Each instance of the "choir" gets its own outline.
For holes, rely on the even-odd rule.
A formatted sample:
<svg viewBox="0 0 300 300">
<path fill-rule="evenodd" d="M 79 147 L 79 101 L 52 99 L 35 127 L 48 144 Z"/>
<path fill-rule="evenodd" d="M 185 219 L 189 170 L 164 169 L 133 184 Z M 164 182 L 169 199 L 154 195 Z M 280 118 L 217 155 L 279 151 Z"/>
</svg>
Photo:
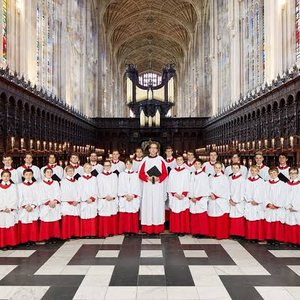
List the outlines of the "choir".
<svg viewBox="0 0 300 300">
<path fill-rule="evenodd" d="M 12 167 L 12 157 L 4 154 L 0 185 L 0 248 L 5 250 L 20 244 L 32 245 L 38 242 L 55 243 L 58 239 L 106 237 L 119 234 L 136 234 L 140 231 L 149 234 L 159 234 L 165 230 L 165 220 L 169 221 L 169 232 L 180 235 L 190 234 L 198 238 L 205 236 L 221 239 L 232 238 L 243 238 L 253 242 L 264 241 L 274 245 L 284 242 L 296 246 L 300 246 L 300 184 L 298 168 L 287 166 L 287 157 L 283 152 L 279 157 L 279 166 L 270 168 L 263 164 L 264 159 L 261 152 L 255 154 L 255 164 L 248 169 L 240 163 L 239 154 L 233 154 L 231 165 L 226 167 L 220 162 L 216 151 L 211 151 L 209 161 L 204 163 L 195 158 L 193 151 L 187 153 L 187 162 L 181 154 L 175 158 L 171 147 L 166 148 L 166 159 L 158 155 L 158 145 L 154 142 L 149 145 L 149 155 L 144 157 L 142 149 L 137 147 L 134 159 L 127 158 L 124 163 L 119 160 L 120 154 L 116 149 L 112 153 L 112 160 L 105 160 L 103 166 L 97 162 L 97 153 L 90 153 L 90 162 L 81 166 L 77 154 L 71 154 L 70 163 L 63 169 L 58 165 L 54 154 L 49 155 L 48 164 L 40 169 L 32 164 L 33 158 L 29 152 L 24 157 L 24 164 L 16 170 Z"/>
</svg>

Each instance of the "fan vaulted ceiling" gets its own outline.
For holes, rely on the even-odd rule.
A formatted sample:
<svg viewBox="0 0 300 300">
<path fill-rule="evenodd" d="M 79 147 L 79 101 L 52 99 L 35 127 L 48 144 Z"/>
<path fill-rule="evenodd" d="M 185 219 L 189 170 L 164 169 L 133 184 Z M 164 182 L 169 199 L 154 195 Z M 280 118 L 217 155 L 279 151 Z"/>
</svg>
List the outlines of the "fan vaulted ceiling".
<svg viewBox="0 0 300 300">
<path fill-rule="evenodd" d="M 132 63 L 136 64 L 140 72 L 148 70 L 161 71 L 163 65 L 167 63 L 175 63 L 178 68 L 184 58 L 193 35 L 194 30 L 197 19 L 197 15 L 193 5 L 193 0 L 186 1 L 184 0 L 112 0 L 108 2 L 103 17 L 106 33 L 112 47 L 114 57 L 117 61 L 119 66 L 123 66 L 127 63 Z"/>
</svg>

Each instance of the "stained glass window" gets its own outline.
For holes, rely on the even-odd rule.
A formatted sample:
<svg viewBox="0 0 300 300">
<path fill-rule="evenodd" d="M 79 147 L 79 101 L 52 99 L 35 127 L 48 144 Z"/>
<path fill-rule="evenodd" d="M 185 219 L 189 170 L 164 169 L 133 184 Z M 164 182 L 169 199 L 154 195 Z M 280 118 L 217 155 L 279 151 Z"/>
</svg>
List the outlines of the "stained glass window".
<svg viewBox="0 0 300 300">
<path fill-rule="evenodd" d="M 265 60 L 264 37 L 264 7 L 263 0 L 247 0 L 246 3 L 245 33 L 244 61 L 245 63 L 245 86 L 246 92 L 252 90 L 264 82 L 265 70 Z"/>
<path fill-rule="evenodd" d="M 296 49 L 296 60 L 299 61 L 300 59 L 300 0 L 295 0 L 295 31 Z"/>
<path fill-rule="evenodd" d="M 36 46 L 37 75 L 37 83 L 42 87 L 48 91 L 53 91 L 53 74 L 54 36 L 54 12 L 55 14 L 53 0 L 41 0 L 37 2 L 37 26 L 36 33 L 37 31 Z"/>
<path fill-rule="evenodd" d="M 3 62 L 6 63 L 7 63 L 7 0 L 2 0 L 2 54 Z"/>
</svg>

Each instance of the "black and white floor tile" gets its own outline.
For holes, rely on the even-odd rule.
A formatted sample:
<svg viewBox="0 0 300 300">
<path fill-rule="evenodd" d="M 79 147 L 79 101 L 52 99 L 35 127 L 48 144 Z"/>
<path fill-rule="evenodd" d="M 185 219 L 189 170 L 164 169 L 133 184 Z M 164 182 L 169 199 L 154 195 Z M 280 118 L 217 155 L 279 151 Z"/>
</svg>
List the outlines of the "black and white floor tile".
<svg viewBox="0 0 300 300">
<path fill-rule="evenodd" d="M 179 237 L 169 234 L 164 234 L 159 237 L 139 236 L 131 237 L 117 236 L 105 239 L 80 239 L 54 245 L 42 245 L 29 248 L 19 247 L 15 250 L 0 252 L 0 299 L 116 299 L 174 300 L 203 299 L 270 299 L 275 300 L 300 299 L 300 249 L 296 249 L 283 245 L 272 247 L 265 244 L 253 244 L 243 241 L 204 239 L 196 239 L 189 236 Z"/>
</svg>

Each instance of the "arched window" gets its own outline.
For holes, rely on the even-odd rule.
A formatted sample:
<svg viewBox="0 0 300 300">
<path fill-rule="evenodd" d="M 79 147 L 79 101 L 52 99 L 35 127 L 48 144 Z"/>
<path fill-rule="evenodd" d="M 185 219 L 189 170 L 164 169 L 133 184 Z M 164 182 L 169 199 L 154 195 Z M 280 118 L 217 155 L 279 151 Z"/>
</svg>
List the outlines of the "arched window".
<svg viewBox="0 0 300 300">
<path fill-rule="evenodd" d="M 157 86 L 160 84 L 161 84 L 162 78 L 158 73 L 150 72 L 144 72 L 146 73 L 142 73 L 139 77 L 139 83 L 144 86 L 150 86 L 148 85 Z"/>
</svg>

